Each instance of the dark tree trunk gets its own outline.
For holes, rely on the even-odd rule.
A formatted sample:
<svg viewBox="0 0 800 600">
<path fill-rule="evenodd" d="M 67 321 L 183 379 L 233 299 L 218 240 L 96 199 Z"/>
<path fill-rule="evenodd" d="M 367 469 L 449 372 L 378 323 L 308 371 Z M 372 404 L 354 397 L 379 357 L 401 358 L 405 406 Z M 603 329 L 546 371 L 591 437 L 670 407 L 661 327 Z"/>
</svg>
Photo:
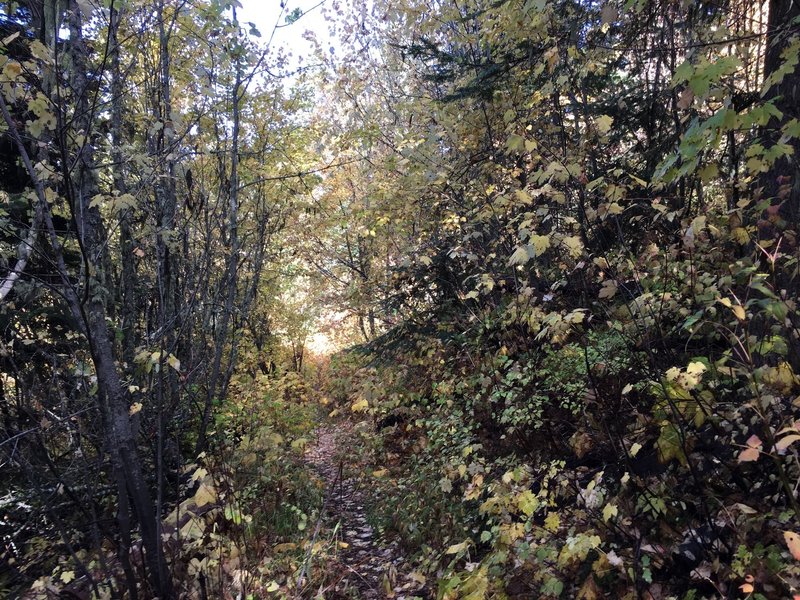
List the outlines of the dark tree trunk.
<svg viewBox="0 0 800 600">
<path fill-rule="evenodd" d="M 237 295 L 239 264 L 240 241 L 238 236 L 239 216 L 239 145 L 240 123 L 240 105 L 242 89 L 242 71 L 240 61 L 235 59 L 235 80 L 232 91 L 232 117 L 231 162 L 228 193 L 229 206 L 228 210 L 229 250 L 225 277 L 226 295 L 219 330 L 215 340 L 215 352 L 211 376 L 208 385 L 194 454 L 198 454 L 206 448 L 208 427 L 212 416 L 213 400 L 218 394 L 222 395 L 226 389 L 233 365 L 229 362 L 227 370 L 222 370 L 222 358 L 229 332 Z M 236 345 L 232 341 L 230 361 L 234 360 Z M 237 23 L 235 6 L 233 12 L 233 22 Z"/>
<path fill-rule="evenodd" d="M 120 262 L 121 266 L 120 295 L 122 338 L 122 359 L 129 369 L 133 367 L 136 343 L 135 333 L 136 317 L 136 272 L 130 210 L 126 210 L 120 217 Z M 122 132 L 123 84 L 120 68 L 120 51 L 118 37 L 118 31 L 121 18 L 121 12 L 112 4 L 110 10 L 109 33 L 109 45 L 111 69 L 111 125 L 113 170 L 112 174 L 114 187 L 118 193 L 125 194 L 127 190 L 121 147 L 123 141 Z M 131 536 L 131 521 L 130 504 L 121 468 L 117 468 L 115 473 L 119 494 L 117 517 L 121 542 L 118 554 L 126 577 L 129 596 L 133 600 L 138 598 L 136 580 L 130 560 Z"/>
<path fill-rule="evenodd" d="M 765 197 L 776 199 L 780 207 L 778 213 L 787 223 L 786 227 L 797 231 L 800 212 L 800 169 L 797 164 L 800 159 L 800 140 L 794 138 L 790 142 L 795 152 L 791 155 L 777 160 L 771 169 L 762 179 Z M 767 42 L 764 64 L 764 75 L 767 80 L 776 73 L 787 60 L 782 55 L 800 33 L 800 4 L 795 0 L 771 0 L 769 6 Z M 773 118 L 763 132 L 766 148 L 777 142 L 781 135 L 780 128 L 790 120 L 800 118 L 800 62 L 777 83 L 771 86 L 765 95 L 765 100 L 772 101 L 783 114 L 781 118 Z"/>
<path fill-rule="evenodd" d="M 124 482 L 127 489 L 119 488 L 120 504 L 125 504 L 124 494 L 128 494 L 139 523 L 152 583 L 160 598 L 171 598 L 171 586 L 160 543 L 159 527 L 150 493 L 144 477 L 129 413 L 129 402 L 117 369 L 111 333 L 108 328 L 106 303 L 110 296 L 108 279 L 105 267 L 108 252 L 107 235 L 98 206 L 92 204 L 93 197 L 98 193 L 97 174 L 93 147 L 90 141 L 94 107 L 91 101 L 87 76 L 88 50 L 82 34 L 82 12 L 76 1 L 72 0 L 68 8 L 70 37 L 69 50 L 71 73 L 70 82 L 75 98 L 75 117 L 73 125 L 86 141 L 78 150 L 77 165 L 72 177 L 65 173 L 68 184 L 67 188 L 86 269 L 82 300 L 74 296 L 70 306 L 77 320 L 83 319 L 98 382 L 98 392 L 105 417 L 107 443 L 114 467 L 118 471 L 117 482 Z M 67 157 L 69 150 L 62 146 L 62 156 Z"/>
</svg>

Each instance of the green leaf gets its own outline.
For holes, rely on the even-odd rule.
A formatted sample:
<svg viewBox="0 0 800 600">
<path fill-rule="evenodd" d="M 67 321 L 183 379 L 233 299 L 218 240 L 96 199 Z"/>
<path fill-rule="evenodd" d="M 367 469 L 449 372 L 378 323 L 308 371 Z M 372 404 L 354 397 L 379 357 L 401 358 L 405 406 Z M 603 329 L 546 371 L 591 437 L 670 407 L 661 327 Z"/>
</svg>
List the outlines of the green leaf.
<svg viewBox="0 0 800 600">
<path fill-rule="evenodd" d="M 657 444 L 659 459 L 662 463 L 666 463 L 675 458 L 682 466 L 687 466 L 688 462 L 684 452 L 680 432 L 672 422 L 665 421 L 662 425 Z"/>
<path fill-rule="evenodd" d="M 679 84 L 688 80 L 691 75 L 693 71 L 693 67 L 690 61 L 686 60 L 677 68 L 673 76 L 672 81 L 673 86 Z"/>
</svg>

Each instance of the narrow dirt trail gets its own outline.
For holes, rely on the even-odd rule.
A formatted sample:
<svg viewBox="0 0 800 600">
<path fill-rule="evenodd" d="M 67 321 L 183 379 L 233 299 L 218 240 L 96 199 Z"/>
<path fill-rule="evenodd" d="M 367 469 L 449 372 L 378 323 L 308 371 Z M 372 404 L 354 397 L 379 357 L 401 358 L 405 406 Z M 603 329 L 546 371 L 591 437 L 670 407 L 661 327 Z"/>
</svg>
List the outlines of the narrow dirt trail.
<svg viewBox="0 0 800 600">
<path fill-rule="evenodd" d="M 397 542 L 384 540 L 367 522 L 367 506 L 380 500 L 370 495 L 369 480 L 366 475 L 347 477 L 349 467 L 338 458 L 352 453 L 343 452 L 353 440 L 352 428 L 348 424 L 334 425 L 328 424 L 317 429 L 315 441 L 306 448 L 306 460 L 318 472 L 325 482 L 326 513 L 323 517 L 325 524 L 332 529 L 338 522 L 341 541 L 348 545 L 339 551 L 338 566 L 341 570 L 341 579 L 336 586 L 334 597 L 374 600 L 388 598 L 396 600 L 408 600 L 428 597 L 419 582 L 407 574 L 409 569 Z"/>
</svg>

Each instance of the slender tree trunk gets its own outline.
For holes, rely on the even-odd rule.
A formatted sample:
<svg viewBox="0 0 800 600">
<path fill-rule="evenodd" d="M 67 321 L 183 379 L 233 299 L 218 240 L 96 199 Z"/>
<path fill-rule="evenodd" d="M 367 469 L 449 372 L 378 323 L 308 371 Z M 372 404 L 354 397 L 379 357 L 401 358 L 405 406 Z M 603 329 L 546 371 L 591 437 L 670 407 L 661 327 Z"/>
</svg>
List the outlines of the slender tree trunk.
<svg viewBox="0 0 800 600">
<path fill-rule="evenodd" d="M 800 140 L 795 138 L 790 141 L 794 151 L 793 155 L 779 159 L 762 180 L 765 197 L 776 198 L 780 201 L 780 215 L 789 222 L 789 228 L 796 230 L 800 221 L 800 169 L 797 164 L 800 159 Z M 782 54 L 800 34 L 800 4 L 795 0 L 770 0 L 769 7 L 767 39 L 764 66 L 764 76 L 767 80 L 786 62 Z M 800 64 L 797 64 L 791 72 L 786 74 L 780 82 L 771 86 L 765 95 L 765 100 L 772 101 L 782 114 L 780 119 L 773 117 L 762 134 L 767 138 L 767 147 L 777 142 L 781 134 L 779 128 L 792 119 L 800 119 Z"/>
<path fill-rule="evenodd" d="M 130 367 L 133 363 L 137 341 L 135 335 L 137 296 L 137 281 L 132 230 L 132 215 L 130 210 L 126 210 L 119 216 L 120 236 L 120 259 L 121 269 L 120 286 L 122 341 L 122 359 Z M 110 44 L 111 88 L 111 121 L 110 125 L 112 141 L 112 173 L 114 189 L 121 195 L 128 192 L 124 166 L 124 159 L 121 148 L 123 142 L 122 123 L 124 87 L 120 66 L 120 50 L 118 38 L 118 31 L 122 16 L 121 11 L 112 5 L 110 12 L 109 32 Z"/>
<path fill-rule="evenodd" d="M 225 283 L 227 292 L 220 323 L 215 342 L 215 351 L 211 377 L 209 381 L 194 454 L 202 453 L 207 443 L 207 433 L 211 418 L 214 399 L 218 392 L 227 388 L 227 382 L 221 384 L 222 358 L 227 340 L 237 294 L 240 244 L 238 234 L 239 153 L 240 109 L 242 78 L 241 65 L 238 56 L 235 60 L 235 81 L 232 92 L 232 114 L 231 163 L 229 184 L 228 229 L 228 237 L 229 253 L 226 268 Z M 235 6 L 233 12 L 233 22 L 237 23 Z M 231 352 L 232 357 L 236 354 Z"/>
<path fill-rule="evenodd" d="M 170 81 L 171 73 L 171 63 L 169 44 L 175 15 L 168 16 L 163 0 L 158 1 L 156 13 L 158 31 L 159 51 L 156 99 L 154 103 L 155 117 L 161 124 L 156 137 L 153 151 L 158 175 L 155 186 L 156 206 L 156 238 L 158 310 L 157 319 L 157 336 L 160 366 L 154 388 L 157 430 L 154 450 L 157 482 L 156 517 L 160 538 L 161 510 L 163 505 L 165 476 L 164 456 L 166 424 L 178 404 L 179 394 L 177 374 L 174 369 L 167 367 L 167 357 L 177 351 L 176 334 L 178 327 L 177 273 L 178 265 L 176 226 L 177 203 L 175 177 L 175 161 L 171 157 L 176 133 L 173 119 Z"/>
<path fill-rule="evenodd" d="M 136 272 L 130 210 L 126 210 L 120 216 L 120 262 L 122 269 L 120 282 L 122 343 L 122 359 L 129 369 L 133 366 L 136 346 L 135 332 L 136 318 Z M 122 14 L 112 3 L 110 8 L 109 41 L 111 76 L 111 97 L 112 175 L 114 188 L 120 195 L 128 192 L 121 150 L 122 140 L 123 83 L 120 68 L 120 50 L 118 36 L 118 31 Z M 138 598 L 136 580 L 129 557 L 131 545 L 131 523 L 130 504 L 124 479 L 122 473 L 121 465 L 117 465 L 115 476 L 119 492 L 117 515 L 121 543 L 118 554 L 126 576 L 129 596 L 133 600 Z"/>
<path fill-rule="evenodd" d="M 159 526 L 153 510 L 153 504 L 143 473 L 129 414 L 129 404 L 116 367 L 111 333 L 108 329 L 106 303 L 109 296 L 107 274 L 104 268 L 107 251 L 107 236 L 98 207 L 91 202 L 98 191 L 97 174 L 91 137 L 93 107 L 90 101 L 87 77 L 88 53 L 82 33 L 82 11 L 75 0 L 71 0 L 68 7 L 70 36 L 69 48 L 71 73 L 70 82 L 75 98 L 75 116 L 73 123 L 75 130 L 85 140 L 76 157 L 77 165 L 73 178 L 65 171 L 72 209 L 87 270 L 82 306 L 73 300 L 71 308 L 77 319 L 83 318 L 98 382 L 98 393 L 105 408 L 108 446 L 115 469 L 121 471 L 122 476 L 117 478 L 119 482 L 124 481 L 127 489 L 118 489 L 119 495 L 129 494 L 140 525 L 142 539 L 153 584 L 161 598 L 171 598 L 171 587 L 160 543 Z M 68 157 L 68 149 L 62 147 L 62 157 Z"/>
</svg>

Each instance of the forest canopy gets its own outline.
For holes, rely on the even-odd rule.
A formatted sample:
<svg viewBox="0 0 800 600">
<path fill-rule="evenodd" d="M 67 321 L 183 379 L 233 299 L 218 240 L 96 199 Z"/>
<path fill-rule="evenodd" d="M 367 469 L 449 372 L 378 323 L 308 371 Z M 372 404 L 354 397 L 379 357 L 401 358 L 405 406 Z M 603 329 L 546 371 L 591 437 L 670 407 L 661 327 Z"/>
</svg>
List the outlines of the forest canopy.
<svg viewBox="0 0 800 600">
<path fill-rule="evenodd" d="M 793 1 L 615 0 L 329 0 L 309 9 L 281 1 L 271 32 L 242 19 L 239 0 L 34 0 L 0 3 L 0 593 L 27 598 L 486 598 L 800 598 L 800 321 L 797 304 L 800 287 L 800 5 Z M 306 11 L 324 11 L 334 42 L 309 31 L 313 55 L 299 58 L 275 42 L 276 30 L 302 27 Z M 370 527 L 361 550 L 380 566 L 361 574 L 352 529 Z"/>
</svg>

